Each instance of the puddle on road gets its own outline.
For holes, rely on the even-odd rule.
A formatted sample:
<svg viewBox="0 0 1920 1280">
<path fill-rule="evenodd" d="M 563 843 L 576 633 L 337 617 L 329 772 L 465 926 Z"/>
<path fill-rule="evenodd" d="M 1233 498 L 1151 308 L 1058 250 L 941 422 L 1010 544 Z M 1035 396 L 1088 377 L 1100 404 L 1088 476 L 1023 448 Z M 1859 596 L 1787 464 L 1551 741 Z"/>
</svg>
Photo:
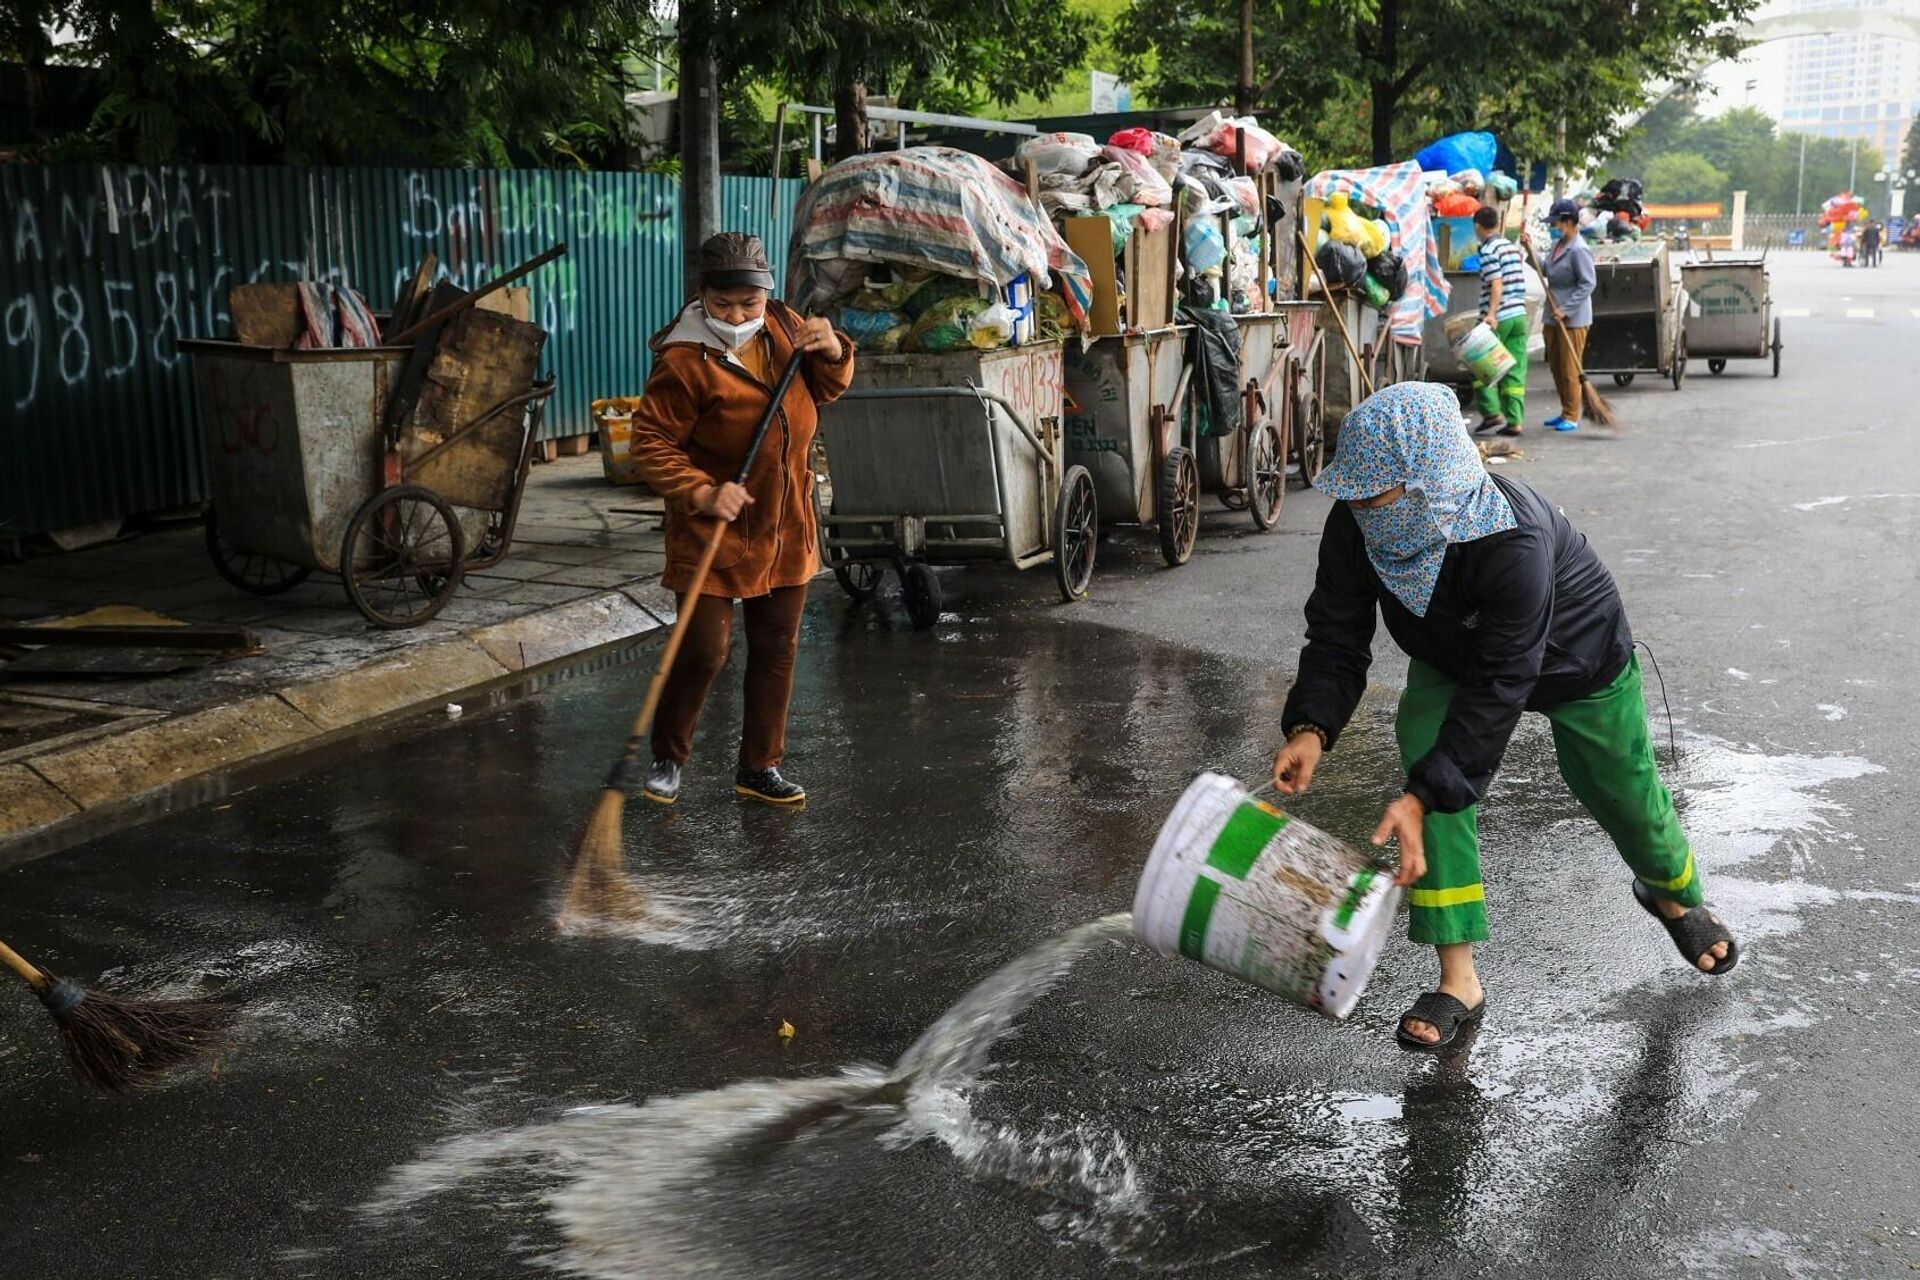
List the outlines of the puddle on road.
<svg viewBox="0 0 1920 1280">
<path fill-rule="evenodd" d="M 1750 945 L 1741 974 L 1720 985 L 1684 973 L 1664 936 L 1631 904 L 1613 851 L 1565 797 L 1525 789 L 1551 773 L 1540 733 L 1517 741 L 1511 789 L 1489 806 L 1489 867 L 1507 867 L 1495 935 L 1516 945 L 1488 953 L 1495 1008 L 1472 1050 L 1452 1060 L 1406 1059 L 1387 1040 L 1400 999 L 1425 985 L 1430 958 L 1398 946 L 1354 1023 L 1339 1028 L 1192 967 L 1130 954 L 1090 964 L 1092 997 L 1047 1005 L 1053 1047 L 998 1066 L 990 1058 L 1024 1013 L 1102 943 L 1127 934 L 1127 916 L 1106 917 L 1036 947 L 973 988 L 887 1070 L 860 1065 L 823 1079 L 745 1081 L 711 1091 L 571 1110 L 551 1122 L 451 1136 L 396 1172 L 366 1210 L 391 1221 L 444 1194 L 539 1206 L 562 1242 L 545 1264 L 603 1278 L 817 1275 L 836 1232 L 852 1247 L 937 1231 L 911 1215 L 937 1202 L 962 1233 L 996 1201 L 1050 1239 L 1155 1272 L 1243 1261 L 1250 1276 L 1315 1247 L 1337 1248 L 1346 1264 L 1431 1256 L 1436 1240 L 1452 1240 L 1473 1268 L 1571 1247 L 1622 1248 L 1609 1226 L 1671 1195 L 1678 1164 L 1767 1093 L 1783 1059 L 1757 1043 L 1830 1017 L 1819 983 L 1796 982 L 1776 947 L 1802 927 L 1806 910 L 1844 901 L 1911 909 L 1920 896 L 1853 885 L 1857 845 L 1834 786 L 1882 772 L 1862 757 L 1790 753 L 1689 734 L 1676 772 L 1683 816 L 1714 901 Z M 661 897 L 676 915 L 666 929 L 626 935 L 675 946 L 764 945 L 742 922 L 745 899 L 702 897 L 691 879 Z M 1592 919 L 1569 918 L 1565 893 L 1514 881 L 1538 874 L 1541 837 L 1576 875 L 1601 870 Z M 1829 1274 L 1827 1247 L 1779 1238 L 1782 1274 Z M 1695 1224 L 1687 1249 L 1734 1238 L 1742 1208 L 1731 1203 Z M 1888 951 L 1879 970 L 1825 979 L 1912 986 L 1920 977 Z M 1136 983 L 1144 994 L 1130 1017 L 1099 1011 Z M 782 885 L 782 901 L 807 904 L 804 885 Z M 1187 1058 L 1168 1064 L 1170 1030 Z"/>
</svg>

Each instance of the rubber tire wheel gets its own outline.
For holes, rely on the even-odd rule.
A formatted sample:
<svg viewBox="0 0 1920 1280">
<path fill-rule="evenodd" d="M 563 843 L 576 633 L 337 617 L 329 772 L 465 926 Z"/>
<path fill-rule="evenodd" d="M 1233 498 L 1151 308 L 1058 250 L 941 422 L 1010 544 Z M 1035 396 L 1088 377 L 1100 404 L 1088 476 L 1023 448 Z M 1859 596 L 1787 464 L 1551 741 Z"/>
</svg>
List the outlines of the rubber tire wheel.
<svg viewBox="0 0 1920 1280">
<path fill-rule="evenodd" d="M 1623 388 L 1629 386 L 1633 382 L 1635 375 L 1631 373 L 1616 373 L 1612 375 L 1615 385 Z"/>
<path fill-rule="evenodd" d="M 1156 519 L 1162 556 L 1168 567 L 1179 567 L 1190 559 L 1197 540 L 1200 492 L 1197 462 L 1191 450 L 1183 446 L 1177 446 L 1169 452 L 1162 465 L 1156 497 L 1157 504 Z"/>
<path fill-rule="evenodd" d="M 258 553 L 243 552 L 222 540 L 219 535 L 215 508 L 209 503 L 204 516 L 207 551 L 219 575 L 230 584 L 248 593 L 260 596 L 272 596 L 291 590 L 311 576 L 312 569 Z M 255 564 L 272 576 L 252 578 L 247 576 L 247 568 Z"/>
<path fill-rule="evenodd" d="M 403 629 L 424 623 L 439 613 L 457 591 L 463 571 L 464 533 L 451 505 L 435 491 L 418 485 L 400 485 L 380 492 L 357 508 L 343 535 L 340 570 L 348 599 L 371 624 L 386 629 Z M 420 502 L 430 508 L 447 533 L 452 554 L 447 566 L 412 571 L 410 576 L 425 594 L 425 603 L 419 612 L 398 613 L 386 611 L 385 602 L 373 599 L 353 568 L 379 537 L 374 522 L 381 510 L 404 501 Z"/>
<path fill-rule="evenodd" d="M 1310 488 L 1325 464 L 1325 408 L 1323 394 L 1326 354 L 1323 338 L 1317 340 L 1308 357 L 1302 361 L 1294 390 L 1292 434 L 1292 445 L 1303 485 Z"/>
<path fill-rule="evenodd" d="M 906 565 L 901 572 L 903 602 L 913 627 L 921 630 L 930 629 L 939 622 L 943 603 L 943 593 L 938 577 L 929 565 L 917 562 Z"/>
<path fill-rule="evenodd" d="M 1087 596 L 1096 558 L 1098 530 L 1096 495 L 1090 473 L 1084 466 L 1074 465 L 1066 469 L 1054 510 L 1052 546 L 1057 582 L 1063 601 L 1073 604 Z"/>
<path fill-rule="evenodd" d="M 849 561 L 832 565 L 832 572 L 844 592 L 855 602 L 865 603 L 873 599 L 884 579 L 885 571 L 883 566 L 869 562 Z"/>
<path fill-rule="evenodd" d="M 1776 378 L 1780 375 L 1782 343 L 1781 338 L 1781 321 L 1776 318 L 1773 324 L 1772 363 L 1772 376 Z"/>
<path fill-rule="evenodd" d="M 1270 419 L 1264 418 L 1256 425 L 1248 447 L 1248 508 L 1256 528 L 1264 532 L 1273 529 L 1278 522 L 1286 491 L 1285 447 L 1279 426 Z"/>
<path fill-rule="evenodd" d="M 1709 358 L 1707 363 L 1709 372 L 1712 375 L 1717 376 L 1723 373 L 1727 364 L 1726 358 Z"/>
<path fill-rule="evenodd" d="M 1683 351 L 1676 358 L 1670 371 L 1670 376 L 1673 389 L 1677 392 L 1682 389 L 1686 376 L 1688 360 Z"/>
</svg>

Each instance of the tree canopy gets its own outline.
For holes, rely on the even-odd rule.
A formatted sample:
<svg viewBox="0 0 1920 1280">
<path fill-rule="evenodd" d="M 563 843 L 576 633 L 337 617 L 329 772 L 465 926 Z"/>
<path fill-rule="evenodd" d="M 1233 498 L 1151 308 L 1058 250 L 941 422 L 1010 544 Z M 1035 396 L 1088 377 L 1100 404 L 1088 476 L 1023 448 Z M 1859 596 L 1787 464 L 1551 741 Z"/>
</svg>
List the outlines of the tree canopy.
<svg viewBox="0 0 1920 1280">
<path fill-rule="evenodd" d="M 1750 213 L 1788 213 L 1816 210 L 1824 199 L 1847 188 L 1850 172 L 1856 173 L 1857 192 L 1872 203 L 1883 203 L 1883 190 L 1877 193 L 1871 180 L 1882 159 L 1877 148 L 1861 144 L 1856 152 L 1849 140 L 1779 133 L 1770 117 L 1751 107 L 1740 107 L 1713 118 L 1701 118 L 1692 99 L 1676 97 L 1654 107 L 1604 165 L 1604 175 L 1638 177 L 1645 183 L 1649 201 L 1708 199 L 1729 201 L 1733 190 L 1747 190 Z M 1675 169 L 1661 169 L 1662 161 L 1691 156 L 1722 176 L 1720 190 L 1684 195 L 1668 189 L 1657 175 L 1667 171 L 1696 183 L 1706 172 L 1691 164 Z M 1804 189 L 1801 178 L 1802 143 L 1805 147 Z"/>
</svg>

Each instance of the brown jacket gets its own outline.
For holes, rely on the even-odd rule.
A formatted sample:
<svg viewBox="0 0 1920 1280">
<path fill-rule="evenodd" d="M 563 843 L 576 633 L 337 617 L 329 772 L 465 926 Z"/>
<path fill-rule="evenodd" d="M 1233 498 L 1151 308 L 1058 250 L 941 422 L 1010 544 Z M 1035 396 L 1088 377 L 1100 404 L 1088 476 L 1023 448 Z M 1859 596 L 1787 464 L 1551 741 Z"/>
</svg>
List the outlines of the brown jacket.
<svg viewBox="0 0 1920 1280">
<path fill-rule="evenodd" d="M 709 330 L 699 309 L 691 304 L 649 343 L 657 359 L 632 423 L 630 450 L 649 486 L 665 498 L 667 507 L 667 561 L 664 586 L 685 593 L 712 528 L 711 520 L 694 512 L 689 499 L 698 487 L 734 479 L 773 390 L 731 356 Z M 817 427 L 817 407 L 838 397 L 851 384 L 853 343 L 843 333 L 838 361 L 811 354 L 789 390 L 745 485 L 754 502 L 729 526 L 702 594 L 747 599 L 808 582 L 819 570 L 810 450 Z M 776 379 L 791 353 L 800 319 L 779 301 L 770 301 L 760 340 L 768 344 L 770 377 Z"/>
</svg>

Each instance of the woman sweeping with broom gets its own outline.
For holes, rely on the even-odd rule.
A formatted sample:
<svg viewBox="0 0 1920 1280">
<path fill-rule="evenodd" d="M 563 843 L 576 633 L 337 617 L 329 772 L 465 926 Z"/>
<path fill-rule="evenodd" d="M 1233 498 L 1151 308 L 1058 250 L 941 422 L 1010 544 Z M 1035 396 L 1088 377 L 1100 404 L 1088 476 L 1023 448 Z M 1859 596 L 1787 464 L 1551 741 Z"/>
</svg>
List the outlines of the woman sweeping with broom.
<svg viewBox="0 0 1920 1280">
<path fill-rule="evenodd" d="M 652 726 L 652 758 L 643 793 L 658 804 L 675 803 L 704 697 L 728 658 L 736 599 L 742 603 L 747 648 L 744 723 L 734 790 L 744 798 L 794 805 L 805 800 L 803 787 L 780 774 L 800 621 L 809 582 L 819 568 L 810 457 L 819 406 L 841 395 L 853 377 L 852 344 L 822 319 L 803 319 L 770 296 L 774 281 L 761 240 L 728 231 L 710 238 L 700 249 L 700 292 L 650 344 L 657 360 L 634 418 L 630 449 L 648 483 L 667 505 L 666 587 L 681 596 L 681 612 L 691 612 L 683 647 L 666 678 Z M 697 582 L 715 520 L 727 524 L 709 573 Z M 754 460 L 747 455 L 778 386 L 780 391 L 762 450 Z M 780 375 L 796 354 L 801 360 L 799 375 L 785 382 Z"/>
<path fill-rule="evenodd" d="M 1485 996 L 1473 962 L 1472 945 L 1488 938 L 1475 815 L 1522 711 L 1534 710 L 1550 719 L 1560 772 L 1578 800 L 1608 833 L 1631 870 L 1635 900 L 1659 920 L 1687 962 L 1712 975 L 1732 970 L 1739 952 L 1727 928 L 1703 905 L 1700 875 L 1655 762 L 1632 638 L 1614 581 L 1582 535 L 1558 509 L 1524 485 L 1488 474 L 1466 432 L 1452 391 L 1434 384 L 1404 383 L 1371 395 L 1344 419 L 1334 460 L 1313 483 L 1337 500 L 1325 522 L 1314 589 L 1306 606 L 1307 640 L 1281 721 L 1286 740 L 1273 765 L 1276 789 L 1292 795 L 1307 787 L 1364 693 L 1377 614 L 1411 660 L 1395 726 L 1407 782 L 1372 835 L 1376 846 L 1394 838 L 1401 853 L 1397 883 L 1410 886 L 1410 937 L 1437 949 L 1441 979 L 1403 1014 L 1396 1036 L 1409 1049 L 1445 1050 L 1485 1014 Z"/>
</svg>

